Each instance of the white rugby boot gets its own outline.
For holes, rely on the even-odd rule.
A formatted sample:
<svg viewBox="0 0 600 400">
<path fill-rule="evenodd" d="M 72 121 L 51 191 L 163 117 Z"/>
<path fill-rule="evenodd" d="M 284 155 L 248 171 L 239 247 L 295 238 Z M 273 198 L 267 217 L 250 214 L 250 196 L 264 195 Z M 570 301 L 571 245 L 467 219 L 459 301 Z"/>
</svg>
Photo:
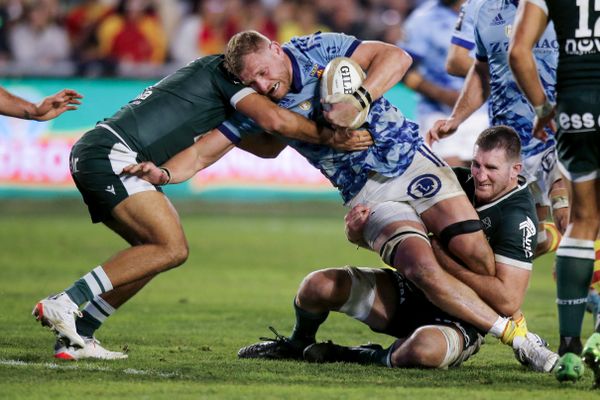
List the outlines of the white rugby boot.
<svg viewBox="0 0 600 400">
<path fill-rule="evenodd" d="M 515 351 L 517 358 L 534 371 L 548 373 L 552 372 L 559 359 L 559 355 L 553 352 L 537 340 L 536 335 L 531 337 L 527 336 L 513 342 L 513 348 Z"/>
<path fill-rule="evenodd" d="M 94 337 L 84 337 L 84 341 L 85 343 L 83 347 L 76 347 L 68 343 L 68 341 L 61 337 L 57 341 L 54 348 L 54 357 L 59 359 L 68 360 L 94 359 L 109 360 L 127 359 L 128 355 L 124 352 L 111 351 L 101 346 L 99 341 Z"/>
<path fill-rule="evenodd" d="M 82 316 L 78 306 L 73 302 L 65 292 L 63 292 L 39 301 L 35 306 L 32 312 L 36 320 L 40 321 L 43 326 L 47 326 L 57 333 L 69 339 L 72 344 L 80 347 L 84 347 L 85 343 L 83 339 L 77 332 L 75 321 L 76 317 Z"/>
</svg>

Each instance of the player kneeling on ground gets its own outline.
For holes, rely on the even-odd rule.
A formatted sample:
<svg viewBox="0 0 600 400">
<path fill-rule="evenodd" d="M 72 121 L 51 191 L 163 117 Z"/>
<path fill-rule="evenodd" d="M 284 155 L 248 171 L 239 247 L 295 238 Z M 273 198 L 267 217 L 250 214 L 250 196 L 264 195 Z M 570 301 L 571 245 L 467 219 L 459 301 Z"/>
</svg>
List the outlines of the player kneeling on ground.
<svg viewBox="0 0 600 400">
<path fill-rule="evenodd" d="M 296 325 L 290 338 L 279 337 L 275 340 L 252 345 L 240 350 L 239 356 L 243 358 L 304 358 L 314 361 L 354 361 L 364 363 L 380 363 L 390 366 L 446 367 L 459 364 L 476 352 L 481 343 L 481 334 L 473 327 L 445 313 L 430 303 L 427 296 L 401 274 L 383 270 L 359 268 L 323 269 L 310 274 L 302 283 L 295 300 Z M 537 220 L 533 201 L 524 180 L 520 176 L 520 142 L 517 134 L 510 127 L 500 126 L 487 129 L 480 135 L 476 143 L 470 177 L 467 170 L 457 170 L 459 180 L 477 210 L 496 260 L 496 274 L 492 276 L 477 274 L 459 265 L 448 256 L 437 240 L 433 242 L 436 256 L 446 270 L 469 286 L 500 315 L 510 316 L 525 329 L 525 320 L 520 310 L 529 280 L 536 237 Z M 370 208 L 358 205 L 346 216 L 347 232 L 350 241 L 378 250 L 384 259 L 394 258 L 394 249 L 401 249 L 401 242 L 410 237 L 430 242 L 426 236 L 408 227 L 392 222 L 377 236 L 372 235 L 372 226 L 378 225 L 378 219 L 397 220 L 406 211 L 399 202 L 386 202 Z M 367 324 L 375 331 L 387 333 L 399 339 L 388 349 L 373 346 L 349 348 L 330 344 L 313 344 L 318 327 L 325 321 L 329 311 L 343 312 Z M 528 333 L 512 342 L 518 360 L 537 371 L 551 372 L 559 356 L 546 348 L 544 341 L 534 334 Z"/>
</svg>

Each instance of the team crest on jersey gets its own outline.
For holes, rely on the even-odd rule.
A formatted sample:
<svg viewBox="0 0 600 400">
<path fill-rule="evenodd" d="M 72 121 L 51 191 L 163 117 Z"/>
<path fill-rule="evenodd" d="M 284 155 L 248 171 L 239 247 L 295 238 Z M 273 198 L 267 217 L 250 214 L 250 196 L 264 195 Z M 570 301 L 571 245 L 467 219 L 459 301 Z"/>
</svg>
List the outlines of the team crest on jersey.
<svg viewBox="0 0 600 400">
<path fill-rule="evenodd" d="M 536 225 L 533 222 L 528 216 L 525 221 L 524 221 L 519 224 L 519 228 L 522 232 L 522 246 L 524 251 L 527 258 L 533 257 L 532 243 L 532 239 L 537 233 Z"/>
<path fill-rule="evenodd" d="M 437 194 L 441 188 L 442 184 L 440 179 L 436 176 L 432 174 L 425 174 L 418 176 L 412 180 L 407 189 L 407 194 L 414 199 L 426 198 L 430 198 Z"/>
<path fill-rule="evenodd" d="M 510 38 L 512 33 L 512 24 L 511 26 L 510 24 L 505 26 L 504 31 L 506 37 Z"/>
<path fill-rule="evenodd" d="M 308 100 L 303 102 L 298 106 L 301 110 L 305 111 L 309 111 L 312 107 L 312 105 L 310 101 Z"/>
</svg>

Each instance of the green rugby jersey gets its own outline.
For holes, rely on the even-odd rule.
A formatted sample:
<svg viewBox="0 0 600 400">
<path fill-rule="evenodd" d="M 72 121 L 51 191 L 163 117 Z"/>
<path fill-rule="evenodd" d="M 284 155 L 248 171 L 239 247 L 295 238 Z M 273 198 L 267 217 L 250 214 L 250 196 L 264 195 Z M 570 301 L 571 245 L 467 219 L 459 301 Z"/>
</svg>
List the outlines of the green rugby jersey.
<svg viewBox="0 0 600 400">
<path fill-rule="evenodd" d="M 528 0 L 542 8 L 554 24 L 559 44 L 559 60 L 557 72 L 557 91 L 574 86 L 591 86 L 600 87 L 600 8 L 597 0 Z"/>
<path fill-rule="evenodd" d="M 496 261 L 519 268 L 531 270 L 534 253 L 537 242 L 537 231 L 538 221 L 534 201 L 524 179 L 519 181 L 519 186 L 498 199 L 488 204 L 478 205 L 475 200 L 475 191 L 474 182 L 470 174 L 470 170 L 466 168 L 453 168 L 461 185 L 474 206 L 484 226 L 484 232 L 494 253 Z"/>
<path fill-rule="evenodd" d="M 158 166 L 182 150 L 192 145 L 199 136 L 217 127 L 234 112 L 235 104 L 246 95 L 255 91 L 234 81 L 224 68 L 222 55 L 213 55 L 200 58 L 144 90 L 142 94 L 121 108 L 117 113 L 101 122 L 114 130 L 138 155 L 138 161 L 153 161 Z"/>
</svg>

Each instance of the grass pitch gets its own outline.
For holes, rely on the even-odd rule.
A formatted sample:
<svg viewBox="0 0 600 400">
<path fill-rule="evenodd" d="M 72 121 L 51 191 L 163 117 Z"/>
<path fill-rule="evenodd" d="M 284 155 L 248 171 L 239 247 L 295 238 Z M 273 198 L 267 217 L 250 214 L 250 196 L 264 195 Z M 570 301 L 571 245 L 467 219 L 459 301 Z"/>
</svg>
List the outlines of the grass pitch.
<svg viewBox="0 0 600 400">
<path fill-rule="evenodd" d="M 266 326 L 273 325 L 283 334 L 289 334 L 293 325 L 292 299 L 302 278 L 313 269 L 343 265 L 380 266 L 377 256 L 346 243 L 343 233 L 343 207 L 330 205 L 215 206 L 203 204 L 182 205 L 182 219 L 192 252 L 186 265 L 158 277 L 112 317 L 96 335 L 109 349 L 129 348 L 130 360 L 109 362 L 92 361 L 64 362 L 52 359 L 53 335 L 35 323 L 30 313 L 35 302 L 50 293 L 59 291 L 126 245 L 104 227 L 91 225 L 81 203 L 39 204 L 31 206 L 4 202 L 0 217 L 0 399 L 78 399 L 85 398 L 154 399 L 360 399 L 437 398 L 460 399 L 555 398 L 560 400 L 598 398 L 600 392 L 592 391 L 590 371 L 579 384 L 559 384 L 552 376 L 527 371 L 515 361 L 510 350 L 489 336 L 482 351 L 458 369 L 445 371 L 411 370 L 392 370 L 381 367 L 339 364 L 319 365 L 291 362 L 237 360 L 237 349 L 270 334 Z M 558 346 L 557 324 L 550 256 L 535 262 L 534 275 L 524 308 L 530 328 L 548 339 L 553 350 Z M 388 345 L 393 339 L 373 333 L 355 320 L 333 313 L 317 335 L 320 340 L 331 339 L 342 344 L 357 344 L 371 341 Z M 589 315 L 584 322 L 584 337 L 593 330 Z"/>
</svg>

